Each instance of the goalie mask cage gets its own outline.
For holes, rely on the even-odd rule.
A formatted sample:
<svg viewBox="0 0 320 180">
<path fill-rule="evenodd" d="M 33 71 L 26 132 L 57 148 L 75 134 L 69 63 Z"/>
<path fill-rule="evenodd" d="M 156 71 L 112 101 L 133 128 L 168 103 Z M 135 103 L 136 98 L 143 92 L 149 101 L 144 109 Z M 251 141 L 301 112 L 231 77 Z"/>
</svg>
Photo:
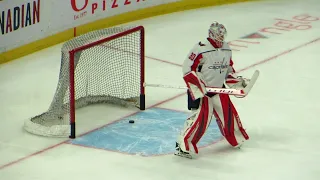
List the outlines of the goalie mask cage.
<svg viewBox="0 0 320 180">
<path fill-rule="evenodd" d="M 60 71 L 58 85 L 54 97 L 48 110 L 41 114 L 25 121 L 24 125 L 24 129 L 30 133 L 44 136 L 59 137 L 66 137 L 75 138 L 76 134 L 75 117 L 75 110 L 92 104 L 103 103 L 109 103 L 127 106 L 135 106 L 143 110 L 145 109 L 144 76 L 144 29 L 141 25 L 136 27 L 116 27 L 94 31 L 77 37 L 68 41 L 63 45 Z"/>
</svg>

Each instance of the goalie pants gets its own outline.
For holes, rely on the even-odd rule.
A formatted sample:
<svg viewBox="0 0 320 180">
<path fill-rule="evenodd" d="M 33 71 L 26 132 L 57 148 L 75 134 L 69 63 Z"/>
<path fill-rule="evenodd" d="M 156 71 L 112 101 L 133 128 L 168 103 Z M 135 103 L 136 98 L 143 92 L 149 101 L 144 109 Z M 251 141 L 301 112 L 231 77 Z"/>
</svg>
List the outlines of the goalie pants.
<svg viewBox="0 0 320 180">
<path fill-rule="evenodd" d="M 242 126 L 239 116 L 233 104 L 230 99 L 229 95 L 223 94 L 217 94 L 211 97 L 207 96 L 200 98 L 199 107 L 194 114 L 193 114 L 187 119 L 185 123 L 184 128 L 181 132 L 178 138 L 178 143 L 180 146 L 181 150 L 186 152 L 193 151 L 198 154 L 197 142 L 198 143 L 206 131 L 210 123 L 213 116 L 216 118 L 217 124 L 219 126 L 221 133 L 229 143 L 231 146 L 236 147 L 240 145 L 245 140 L 250 139 Z"/>
</svg>

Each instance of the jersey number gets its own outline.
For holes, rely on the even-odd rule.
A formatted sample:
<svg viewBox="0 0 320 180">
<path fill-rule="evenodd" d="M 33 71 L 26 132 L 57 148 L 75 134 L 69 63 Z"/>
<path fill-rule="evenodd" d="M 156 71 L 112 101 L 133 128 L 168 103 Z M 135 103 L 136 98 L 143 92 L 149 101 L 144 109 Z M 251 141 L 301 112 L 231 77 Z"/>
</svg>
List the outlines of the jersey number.
<svg viewBox="0 0 320 180">
<path fill-rule="evenodd" d="M 189 57 L 189 59 L 193 61 L 196 57 L 196 54 L 195 53 L 191 53 Z"/>
</svg>

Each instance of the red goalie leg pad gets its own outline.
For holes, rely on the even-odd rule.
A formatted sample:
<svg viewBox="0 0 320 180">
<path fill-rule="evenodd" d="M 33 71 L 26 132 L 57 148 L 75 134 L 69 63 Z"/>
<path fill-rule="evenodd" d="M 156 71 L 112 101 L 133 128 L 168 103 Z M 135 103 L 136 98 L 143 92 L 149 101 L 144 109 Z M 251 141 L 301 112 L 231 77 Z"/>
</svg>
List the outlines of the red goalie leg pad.
<svg viewBox="0 0 320 180">
<path fill-rule="evenodd" d="M 234 106 L 232 102 L 231 102 L 233 113 L 235 117 L 236 121 L 240 131 L 245 139 L 248 140 L 249 138 L 249 137 L 242 125 L 240 118 L 237 111 Z"/>
<path fill-rule="evenodd" d="M 196 145 L 204 134 L 206 130 L 208 124 L 209 116 L 209 105 L 208 103 L 209 97 L 206 96 L 202 98 L 201 103 L 200 110 L 196 117 L 195 123 L 192 125 L 189 131 L 185 137 L 184 136 L 184 141 L 186 149 L 188 152 L 190 150 L 189 143 L 190 141 L 196 153 L 198 153 L 198 149 Z"/>
<path fill-rule="evenodd" d="M 222 107 L 223 112 L 224 124 L 225 126 L 223 130 L 224 130 L 225 137 L 228 142 L 233 146 L 237 146 L 238 145 L 234 132 L 234 116 L 232 108 L 232 104 L 230 99 L 228 95 L 222 94 L 219 95 Z"/>
<path fill-rule="evenodd" d="M 194 122 L 190 129 L 188 133 L 185 135 L 184 140 L 185 147 L 187 151 L 190 151 L 189 143 L 188 139 L 189 140 L 192 135 L 192 133 L 193 135 L 195 131 L 198 124 L 196 121 L 195 124 Z"/>
<path fill-rule="evenodd" d="M 217 110 L 214 110 L 214 114 L 216 118 L 216 121 L 222 135 L 223 136 L 225 136 L 224 132 L 223 123 L 222 123 L 220 118 L 217 112 L 215 111 Z"/>
<path fill-rule="evenodd" d="M 206 131 L 209 121 L 209 98 L 206 96 L 202 98 L 202 101 L 200 113 L 197 120 L 199 120 L 198 123 L 198 127 L 195 133 L 191 142 L 196 152 L 197 153 L 198 153 L 198 149 L 196 145 L 198 145 L 197 144 L 203 136 Z"/>
</svg>

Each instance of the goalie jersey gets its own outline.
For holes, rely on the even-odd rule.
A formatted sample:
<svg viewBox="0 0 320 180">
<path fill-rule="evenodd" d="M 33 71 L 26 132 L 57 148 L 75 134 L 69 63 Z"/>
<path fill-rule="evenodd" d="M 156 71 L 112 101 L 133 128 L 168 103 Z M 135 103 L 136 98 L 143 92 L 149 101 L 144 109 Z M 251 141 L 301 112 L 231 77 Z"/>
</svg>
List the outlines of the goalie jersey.
<svg viewBox="0 0 320 180">
<path fill-rule="evenodd" d="M 188 55 L 183 64 L 183 75 L 184 75 L 192 71 L 196 72 L 200 80 L 204 81 L 205 85 L 209 87 L 223 87 L 226 79 L 229 73 L 234 73 L 233 63 L 231 57 L 232 59 L 232 52 L 228 44 L 226 43 L 223 44 L 222 48 L 216 48 L 210 43 L 208 39 L 207 40 L 200 42 L 194 46 Z"/>
</svg>

